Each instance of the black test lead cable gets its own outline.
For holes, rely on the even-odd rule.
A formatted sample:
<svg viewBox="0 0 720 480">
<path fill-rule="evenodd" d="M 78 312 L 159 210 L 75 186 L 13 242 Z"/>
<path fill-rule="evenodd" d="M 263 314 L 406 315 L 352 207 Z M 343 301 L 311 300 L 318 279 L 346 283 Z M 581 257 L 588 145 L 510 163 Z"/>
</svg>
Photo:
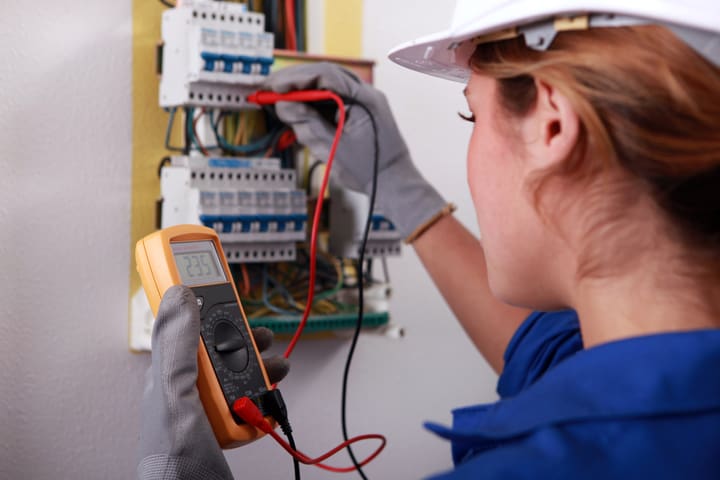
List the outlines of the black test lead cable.
<svg viewBox="0 0 720 480">
<path fill-rule="evenodd" d="M 367 113 L 370 119 L 373 131 L 374 145 L 373 176 L 368 212 L 364 231 L 359 251 L 359 256 L 357 277 L 358 283 L 358 313 L 357 322 L 345 365 L 342 384 L 341 411 L 341 422 L 344 441 L 348 441 L 347 416 L 347 392 L 349 371 L 363 323 L 364 307 L 364 287 L 363 268 L 366 245 L 368 240 L 377 191 L 377 186 L 379 162 L 379 148 L 378 131 L 374 116 L 364 104 L 352 101 L 351 106 L 357 106 Z M 356 458 L 349 444 L 347 450 L 352 462 L 361 478 L 367 480 L 366 476 Z"/>
<path fill-rule="evenodd" d="M 293 460 L 294 480 L 301 480 L 299 461 L 296 457 L 292 456 Z M 285 434 L 291 447 L 295 450 L 298 450 L 295 443 L 294 438 L 291 432 L 285 432 Z"/>
</svg>

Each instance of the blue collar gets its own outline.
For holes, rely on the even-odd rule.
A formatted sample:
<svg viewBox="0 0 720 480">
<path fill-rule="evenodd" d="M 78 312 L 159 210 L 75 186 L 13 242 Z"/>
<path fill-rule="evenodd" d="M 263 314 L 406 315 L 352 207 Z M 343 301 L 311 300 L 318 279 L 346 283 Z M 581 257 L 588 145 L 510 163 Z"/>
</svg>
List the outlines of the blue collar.
<svg viewBox="0 0 720 480">
<path fill-rule="evenodd" d="M 495 444 L 499 441 L 525 435 L 541 427 L 579 421 L 643 417 L 661 415 L 683 414 L 720 409 L 720 329 L 714 329 L 636 337 L 605 344 L 578 352 L 549 371 L 537 382 L 515 397 L 490 404 L 459 409 L 454 412 L 454 428 L 426 422 L 427 428 L 442 437 L 463 442 Z"/>
</svg>

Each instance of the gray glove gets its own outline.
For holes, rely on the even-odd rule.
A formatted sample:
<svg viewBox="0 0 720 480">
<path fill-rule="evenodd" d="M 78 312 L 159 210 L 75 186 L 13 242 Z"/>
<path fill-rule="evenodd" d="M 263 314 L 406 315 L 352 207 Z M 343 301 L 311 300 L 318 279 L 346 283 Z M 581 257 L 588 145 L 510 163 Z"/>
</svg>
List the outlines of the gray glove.
<svg viewBox="0 0 720 480">
<path fill-rule="evenodd" d="M 377 194 L 377 208 L 390 218 L 405 238 L 443 209 L 447 204 L 440 195 L 422 176 L 413 164 L 409 152 L 396 124 L 387 100 L 381 92 L 359 79 L 352 73 L 332 63 L 314 63 L 291 67 L 277 71 L 266 80 L 264 88 L 282 93 L 294 90 L 324 89 L 333 91 L 342 97 L 365 106 L 373 117 L 377 127 L 379 155 Z M 347 119 L 333 168 L 333 175 L 345 187 L 367 194 L 371 194 L 373 166 L 375 151 L 374 134 L 371 122 L 365 110 L 351 103 L 348 107 Z M 336 126 L 329 123 L 309 104 L 285 102 L 280 102 L 275 106 L 278 117 L 292 127 L 300 143 L 308 147 L 316 158 L 324 161 L 327 157 L 335 134 Z"/>
<path fill-rule="evenodd" d="M 193 479 L 227 480 L 233 477 L 203 409 L 196 386 L 197 376 L 197 351 L 200 335 L 200 317 L 196 299 L 192 291 L 184 286 L 172 286 L 163 297 L 152 333 L 152 364 L 147 373 L 143 404 L 143 416 L 138 477 L 145 480 Z M 276 383 L 286 375 L 290 364 L 283 358 L 275 358 L 264 361 L 271 383 Z M 268 348 L 272 342 L 272 331 L 260 328 L 252 330 L 260 352 Z"/>
</svg>

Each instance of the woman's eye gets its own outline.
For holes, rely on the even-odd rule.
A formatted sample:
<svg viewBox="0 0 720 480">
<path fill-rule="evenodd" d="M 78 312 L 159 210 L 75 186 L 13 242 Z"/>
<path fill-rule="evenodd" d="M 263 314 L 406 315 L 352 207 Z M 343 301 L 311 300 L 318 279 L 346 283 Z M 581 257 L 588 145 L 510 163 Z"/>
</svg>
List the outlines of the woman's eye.
<svg viewBox="0 0 720 480">
<path fill-rule="evenodd" d="M 474 114 L 471 113 L 466 115 L 460 112 L 458 112 L 459 117 L 466 121 L 473 123 L 475 123 L 476 119 Z"/>
</svg>

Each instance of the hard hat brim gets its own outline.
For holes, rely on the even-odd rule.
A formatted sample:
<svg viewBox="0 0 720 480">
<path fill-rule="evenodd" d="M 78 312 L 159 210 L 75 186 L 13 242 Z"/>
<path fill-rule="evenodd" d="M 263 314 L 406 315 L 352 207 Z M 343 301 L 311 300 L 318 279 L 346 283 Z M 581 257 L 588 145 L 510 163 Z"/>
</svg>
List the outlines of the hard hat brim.
<svg viewBox="0 0 720 480">
<path fill-rule="evenodd" d="M 480 16 L 465 20 L 456 18 L 452 27 L 400 45 L 391 50 L 388 56 L 393 62 L 410 69 L 438 77 L 465 83 L 471 74 L 468 62 L 474 48 L 469 40 L 477 36 L 497 32 L 510 27 L 517 27 L 553 17 L 584 15 L 591 13 L 621 15 L 646 20 L 651 23 L 690 28 L 716 33 L 720 32 L 720 1 L 716 4 L 710 2 L 712 11 L 700 11 L 692 6 L 666 0 L 653 0 L 646 2 L 627 2 L 627 0 L 548 0 L 541 2 L 534 0 L 523 0 L 504 3 L 502 7 L 483 12 Z"/>
<path fill-rule="evenodd" d="M 468 63 L 469 55 L 464 60 L 458 57 L 462 54 L 455 48 L 463 39 L 455 39 L 451 31 L 447 30 L 423 37 L 416 40 L 402 44 L 394 48 L 388 55 L 393 62 L 415 71 L 458 82 L 467 82 L 470 72 Z"/>
</svg>

